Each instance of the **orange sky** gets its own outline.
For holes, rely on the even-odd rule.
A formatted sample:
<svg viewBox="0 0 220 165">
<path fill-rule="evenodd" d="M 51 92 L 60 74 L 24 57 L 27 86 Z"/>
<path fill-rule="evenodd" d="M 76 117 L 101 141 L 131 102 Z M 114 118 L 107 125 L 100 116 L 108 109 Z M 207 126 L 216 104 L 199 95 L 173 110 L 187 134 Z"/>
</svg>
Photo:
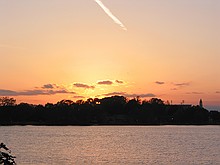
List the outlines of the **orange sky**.
<svg viewBox="0 0 220 165">
<path fill-rule="evenodd" d="M 122 94 L 129 97 L 133 97 L 139 95 L 146 99 L 153 97 L 158 97 L 164 100 L 171 100 L 178 105 L 182 100 L 190 104 L 198 104 L 199 99 L 202 98 L 206 107 L 210 108 L 214 107 L 220 109 L 220 31 L 220 9 L 220 2 L 216 0 L 160 0 L 156 1 L 152 0 L 139 1 L 133 0 L 102 0 L 103 4 L 108 8 L 115 17 L 123 23 L 127 30 L 123 30 L 94 0 L 64 0 L 48 0 L 44 1 L 32 0 L 24 0 L 16 1 L 0 0 L 0 56 L 1 62 L 0 95 L 15 97 L 18 102 L 41 103 L 51 102 L 55 103 L 63 98 L 75 100 L 82 98 L 109 96 L 115 94 Z"/>
</svg>

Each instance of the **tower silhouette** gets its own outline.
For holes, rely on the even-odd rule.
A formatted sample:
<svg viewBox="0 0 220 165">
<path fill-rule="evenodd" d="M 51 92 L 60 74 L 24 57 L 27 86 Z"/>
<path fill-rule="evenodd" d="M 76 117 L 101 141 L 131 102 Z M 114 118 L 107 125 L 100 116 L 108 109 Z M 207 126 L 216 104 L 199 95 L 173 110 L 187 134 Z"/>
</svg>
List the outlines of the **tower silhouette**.
<svg viewBox="0 0 220 165">
<path fill-rule="evenodd" d="M 203 103 L 202 99 L 200 99 L 199 104 L 200 108 L 203 108 Z"/>
</svg>

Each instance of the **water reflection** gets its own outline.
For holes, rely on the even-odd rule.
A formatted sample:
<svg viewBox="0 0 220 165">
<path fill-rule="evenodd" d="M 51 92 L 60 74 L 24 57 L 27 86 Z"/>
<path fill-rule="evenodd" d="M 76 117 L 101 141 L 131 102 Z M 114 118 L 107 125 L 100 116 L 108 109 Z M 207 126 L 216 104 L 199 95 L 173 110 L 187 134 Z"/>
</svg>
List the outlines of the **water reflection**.
<svg viewBox="0 0 220 165">
<path fill-rule="evenodd" d="M 14 126 L 12 127 L 0 127 L 0 139 L 8 145 L 16 156 L 18 164 L 101 164 L 220 164 L 220 159 L 218 155 L 220 152 L 220 144 L 219 140 L 220 134 L 220 126 L 158 126 L 154 127 L 136 126 L 126 126 L 122 127 L 118 126 L 80 127 L 64 127 L 24 126 Z"/>
</svg>

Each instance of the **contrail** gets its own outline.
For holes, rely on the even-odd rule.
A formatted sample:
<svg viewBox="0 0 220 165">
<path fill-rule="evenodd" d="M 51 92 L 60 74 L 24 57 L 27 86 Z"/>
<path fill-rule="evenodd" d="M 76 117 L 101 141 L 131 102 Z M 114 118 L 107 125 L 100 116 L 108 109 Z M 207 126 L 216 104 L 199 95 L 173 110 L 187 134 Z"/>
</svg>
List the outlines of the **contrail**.
<svg viewBox="0 0 220 165">
<path fill-rule="evenodd" d="M 124 30 L 127 31 L 127 29 L 119 19 L 113 15 L 111 11 L 99 0 L 95 0 L 95 1 L 104 11 L 110 18 Z"/>
</svg>

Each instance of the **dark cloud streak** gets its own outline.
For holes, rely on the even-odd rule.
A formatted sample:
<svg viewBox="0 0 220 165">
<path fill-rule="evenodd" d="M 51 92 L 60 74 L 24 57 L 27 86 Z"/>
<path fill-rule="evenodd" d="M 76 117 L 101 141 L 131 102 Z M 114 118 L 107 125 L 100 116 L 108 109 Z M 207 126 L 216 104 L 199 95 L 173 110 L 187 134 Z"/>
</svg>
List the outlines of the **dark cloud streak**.
<svg viewBox="0 0 220 165">
<path fill-rule="evenodd" d="M 75 85 L 73 86 L 80 88 L 93 89 L 95 88 L 95 86 L 91 86 L 81 83 L 76 83 L 72 85 Z"/>
<path fill-rule="evenodd" d="M 162 85 L 166 83 L 161 81 L 156 81 L 155 84 Z"/>
<path fill-rule="evenodd" d="M 205 94 L 202 92 L 188 92 L 185 94 L 197 94 L 195 95 Z"/>
<path fill-rule="evenodd" d="M 141 94 L 129 94 L 125 92 L 113 92 L 111 93 L 103 94 L 103 96 L 111 96 L 118 95 L 128 97 L 137 97 L 138 96 L 143 98 L 150 97 L 155 97 L 157 96 L 151 93 Z"/>
<path fill-rule="evenodd" d="M 123 96 L 121 95 L 126 95 L 126 93 L 124 92 L 113 92 L 109 93 L 103 95 L 105 96 L 109 96 L 120 95 Z"/>
<path fill-rule="evenodd" d="M 191 84 L 189 83 L 174 83 L 174 85 L 179 87 L 188 86 Z"/>
<path fill-rule="evenodd" d="M 112 81 L 108 80 L 104 80 L 102 81 L 98 81 L 97 84 L 102 85 L 112 85 L 114 83 Z"/>
<path fill-rule="evenodd" d="M 82 96 L 73 96 L 72 98 L 78 99 L 82 99 L 86 97 Z"/>
<path fill-rule="evenodd" d="M 124 82 L 121 80 L 115 80 L 115 82 L 119 84 L 123 84 Z"/>
<path fill-rule="evenodd" d="M 62 90 L 30 90 L 20 91 L 16 91 L 8 90 L 0 89 L 0 96 L 29 96 L 44 95 L 48 95 L 63 94 L 75 94 L 75 92 L 71 92 L 64 89 Z"/>
<path fill-rule="evenodd" d="M 0 96 L 13 96 L 17 94 L 17 92 L 10 90 L 8 90 L 0 89 Z"/>
<path fill-rule="evenodd" d="M 138 96 L 143 98 L 148 97 L 155 97 L 157 96 L 151 93 L 147 93 L 145 94 L 127 94 L 124 96 L 129 97 L 137 97 Z"/>
<path fill-rule="evenodd" d="M 54 85 L 52 84 L 45 84 L 45 86 L 44 84 L 42 88 L 45 89 L 53 89 L 54 87 Z"/>
</svg>

